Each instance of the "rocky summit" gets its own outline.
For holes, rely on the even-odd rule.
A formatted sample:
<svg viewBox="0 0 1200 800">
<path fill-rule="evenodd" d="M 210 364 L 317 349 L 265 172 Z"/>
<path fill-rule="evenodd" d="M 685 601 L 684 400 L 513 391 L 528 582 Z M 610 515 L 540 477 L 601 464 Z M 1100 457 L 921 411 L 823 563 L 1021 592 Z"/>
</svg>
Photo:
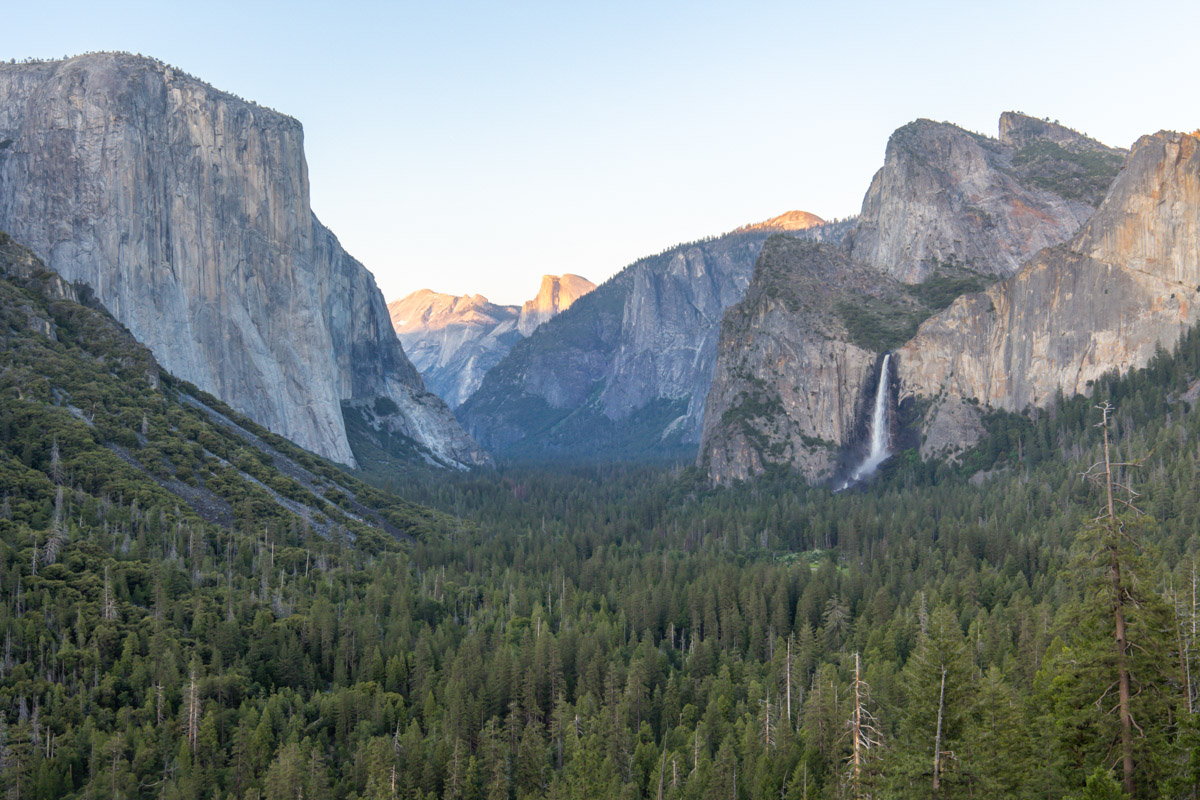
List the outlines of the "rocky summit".
<svg viewBox="0 0 1200 800">
<path fill-rule="evenodd" d="M 382 400 L 391 413 L 380 423 L 411 439 L 432 460 L 458 466 L 484 463 L 488 456 L 463 432 L 443 402 L 428 392 L 401 348 L 373 277 L 312 214 L 301 124 L 294 119 L 230 95 L 155 60 L 120 54 L 95 54 L 53 62 L 0 65 L 0 224 L 66 279 L 89 284 L 98 298 L 168 370 L 216 396 L 247 416 L 313 451 L 345 464 L 356 464 L 342 410 Z"/>
<path fill-rule="evenodd" d="M 543 276 L 539 291 L 535 298 L 525 302 L 521 309 L 517 327 L 521 334 L 527 337 L 540 325 L 567 309 L 579 298 L 596 288 L 595 284 L 583 277 L 571 274 Z"/>
<path fill-rule="evenodd" d="M 898 349 L 898 375 L 909 375 L 911 339 L 923 321 L 947 308 L 957 296 L 974 294 L 1012 273 L 1032 255 L 1070 239 L 1095 214 L 1097 205 L 1120 168 L 1124 154 L 1057 124 L 1010 112 L 1000 117 L 1000 139 L 989 138 L 948 124 L 920 120 L 900 128 L 888 141 L 884 164 L 867 190 L 861 213 L 839 247 L 814 247 L 773 240 L 764 247 L 745 298 L 725 314 L 698 460 L 713 481 L 724 483 L 749 478 L 774 465 L 796 469 L 812 482 L 830 478 L 867 438 L 867 410 L 879 379 L 878 364 L 883 354 Z M 977 412 L 953 407 L 939 417 L 936 410 L 922 426 L 927 453 L 959 450 L 982 434 Z M 1046 302 L 1046 294 L 1027 295 L 1030 305 Z M 967 346 L 958 340 L 948 348 Z"/>
<path fill-rule="evenodd" d="M 460 406 L 478 387 L 487 371 L 502 359 L 516 342 L 529 335 L 542 323 L 569 307 L 577 299 L 595 288 L 595 284 L 577 275 L 543 276 L 538 296 L 521 306 L 493 304 L 480 294 L 455 296 L 422 289 L 387 305 L 393 325 L 406 353 L 423 377 L 428 388 L 440 396 L 453 408 Z"/>
<path fill-rule="evenodd" d="M 947 123 L 918 120 L 895 131 L 887 145 L 884 166 L 877 172 L 868 188 L 855 229 L 848 237 L 850 257 L 908 283 L 919 282 L 930 276 L 939 264 L 957 263 L 989 275 L 1008 276 L 1039 249 L 1067 240 L 1092 213 L 1125 154 L 1058 126 L 1009 112 L 1001 117 L 1001 139 L 993 139 Z M 1098 193 L 1092 186 L 1102 184 Z"/>
</svg>

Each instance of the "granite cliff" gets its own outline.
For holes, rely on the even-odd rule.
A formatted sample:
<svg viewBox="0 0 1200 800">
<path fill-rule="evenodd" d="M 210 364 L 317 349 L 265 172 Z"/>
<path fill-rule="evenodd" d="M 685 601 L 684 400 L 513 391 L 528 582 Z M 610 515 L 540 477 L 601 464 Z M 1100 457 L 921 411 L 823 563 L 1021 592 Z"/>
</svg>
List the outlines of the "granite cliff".
<svg viewBox="0 0 1200 800">
<path fill-rule="evenodd" d="M 839 240 L 846 228 L 845 222 L 810 227 L 818 218 L 795 212 L 775 224 L 768 223 L 704 241 L 681 245 L 635 262 L 536 330 L 487 373 L 478 389 L 457 411 L 470 433 L 491 450 L 514 457 L 577 457 L 600 458 L 650 457 L 693 448 L 698 439 L 715 358 L 721 314 L 745 294 L 758 253 L 769 234 L 780 232 Z"/>
<path fill-rule="evenodd" d="M 585 278 L 571 274 L 565 274 L 560 276 L 548 275 L 543 276 L 539 291 L 535 298 L 525 302 L 521 309 L 517 327 L 522 336 L 528 337 L 540 325 L 567 309 L 579 298 L 595 289 L 596 285 Z"/>
<path fill-rule="evenodd" d="M 878 356 L 872 343 L 856 336 L 855 320 L 847 315 L 848 308 L 885 307 L 906 315 L 920 313 L 921 306 L 898 282 L 849 259 L 841 248 L 776 235 L 766 242 L 758 258 L 753 281 L 744 299 L 727 311 L 722 322 L 718 356 L 704 420 L 701 460 L 712 480 L 721 484 L 762 472 L 769 465 L 786 465 L 813 481 L 828 475 L 836 465 L 844 444 L 859 440 L 863 398 L 873 397 Z"/>
<path fill-rule="evenodd" d="M 1059 126 L 1010 112 L 1000 118 L 1000 140 L 979 135 L 950 124 L 919 120 L 897 130 L 888 141 L 884 164 L 870 184 L 854 231 L 847 237 L 851 257 L 903 281 L 915 284 L 929 277 L 940 263 L 957 263 L 986 274 L 1008 277 L 1035 252 L 1068 239 L 1093 212 L 1125 155 Z M 1097 182 L 1104 184 L 1098 193 L 1093 187 Z"/>
<path fill-rule="evenodd" d="M 979 292 L 1039 249 L 1067 240 L 1094 211 L 1096 180 L 1109 184 L 1119 168 L 1121 153 L 1056 124 L 1008 112 L 1000 118 L 1001 139 L 991 139 L 950 125 L 920 120 L 898 130 L 889 140 L 883 169 L 873 179 L 857 221 L 838 249 L 771 240 L 760 255 L 746 298 L 725 313 L 698 461 L 714 481 L 725 483 L 750 477 L 773 465 L 794 468 L 813 481 L 830 476 L 866 437 L 866 399 L 874 396 L 880 357 L 916 335 L 920 323 L 961 295 Z M 977 419 L 952 408 L 940 416 L 932 437 L 953 440 L 976 432 Z M 903 375 L 908 354 L 905 349 L 897 360 Z"/>
<path fill-rule="evenodd" d="M 532 333 L 537 326 L 564 310 L 596 286 L 585 278 L 569 275 L 543 277 L 538 295 L 523 306 L 494 305 L 481 295 L 454 296 L 423 289 L 387 305 L 392 323 L 406 353 L 421 374 L 428 388 L 446 401 L 451 408 L 457 408 L 477 389 L 487 371 L 504 357 L 516 342 Z"/>
<path fill-rule="evenodd" d="M 1068 243 L 1041 252 L 1012 277 L 980 293 L 967 295 L 922 325 L 916 336 L 898 351 L 901 396 L 968 398 L 985 405 L 1010 410 L 1048 404 L 1060 389 L 1065 395 L 1088 393 L 1090 384 L 1104 372 L 1144 366 L 1159 347 L 1172 349 L 1179 337 L 1200 318 L 1200 140 L 1194 135 L 1162 132 L 1141 138 L 1099 209 Z"/>
<path fill-rule="evenodd" d="M 355 464 L 342 411 L 383 398 L 397 410 L 379 423 L 412 439 L 429 458 L 452 466 L 485 463 L 487 456 L 461 429 L 443 402 L 426 390 L 394 334 L 384 302 L 369 272 L 347 253 L 311 212 L 302 128 L 296 120 L 219 91 L 158 61 L 122 54 L 96 54 L 52 62 L 0 66 L 0 223 L 67 280 L 89 284 L 98 298 L 168 370 L 216 396 L 247 416 L 313 451 L 345 464 Z"/>
</svg>

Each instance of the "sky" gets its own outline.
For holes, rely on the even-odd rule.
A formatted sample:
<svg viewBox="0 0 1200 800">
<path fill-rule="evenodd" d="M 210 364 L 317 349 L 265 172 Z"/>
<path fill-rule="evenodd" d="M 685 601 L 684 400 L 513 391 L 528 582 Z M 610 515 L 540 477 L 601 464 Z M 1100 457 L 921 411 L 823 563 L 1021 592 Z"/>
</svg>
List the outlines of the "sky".
<svg viewBox="0 0 1200 800">
<path fill-rule="evenodd" d="M 639 257 L 799 208 L 829 219 L 856 214 L 892 130 L 918 117 L 943 120 L 994 136 L 1000 112 L 1011 109 L 1054 119 L 1113 145 L 1128 146 L 1145 132 L 1200 129 L 1200 108 L 1195 101 L 1194 35 L 1200 24 L 1200 3 L 1161 0 L 1144 10 L 1116 2 L 779 2 L 492 3 L 440 2 L 76 2 L 9 4 L 0 33 L 0 58 L 53 58 L 96 50 L 122 50 L 155 56 L 225 90 L 291 115 L 303 122 L 313 211 L 371 271 L 388 301 L 422 288 L 516 304 L 535 295 L 542 274 L 573 272 L 600 283 Z"/>
</svg>

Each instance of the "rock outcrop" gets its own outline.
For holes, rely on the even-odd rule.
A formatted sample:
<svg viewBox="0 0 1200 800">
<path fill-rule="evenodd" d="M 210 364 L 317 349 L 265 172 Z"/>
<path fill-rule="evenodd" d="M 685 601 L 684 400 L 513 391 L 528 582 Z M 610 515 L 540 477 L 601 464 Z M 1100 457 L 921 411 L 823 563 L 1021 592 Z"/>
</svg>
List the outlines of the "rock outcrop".
<svg viewBox="0 0 1200 800">
<path fill-rule="evenodd" d="M 301 125 L 296 120 L 224 93 L 157 61 L 123 54 L 96 54 L 55 62 L 0 66 L 0 223 L 70 281 L 88 283 L 98 298 L 171 372 L 216 395 L 238 411 L 307 448 L 344 464 L 356 463 L 345 428 L 341 405 L 385 396 L 399 408 L 393 423 L 441 462 L 462 466 L 486 462 L 487 455 L 463 432 L 441 400 L 425 391 L 419 376 L 402 352 L 374 278 L 311 213 Z"/>
<path fill-rule="evenodd" d="M 704 421 L 700 461 L 714 482 L 727 483 L 760 473 L 769 465 L 788 466 L 814 482 L 830 475 L 838 460 L 844 444 L 859 439 L 863 398 L 873 397 L 878 353 L 853 341 L 844 312 L 846 305 L 859 306 L 880 302 L 901 309 L 914 309 L 919 305 L 905 294 L 897 282 L 849 260 L 840 248 L 778 236 L 768 239 L 758 259 L 753 282 L 744 299 L 726 312 L 721 328 L 719 350 Z"/>
<path fill-rule="evenodd" d="M 851 257 L 907 283 L 924 281 L 940 264 L 955 263 L 982 273 L 1006 277 L 1037 251 L 1068 239 L 1091 214 L 1100 198 L 1080 187 L 1081 161 L 1106 188 L 1119 167 L 1123 153 L 1079 136 L 1070 151 L 1039 135 L 1047 131 L 1059 141 L 1067 129 L 1008 112 L 1000 120 L 1004 140 L 991 139 L 947 123 L 918 120 L 897 130 L 888 141 L 884 166 L 874 177 L 864 199 L 856 227 L 848 237 Z"/>
<path fill-rule="evenodd" d="M 1063 127 L 1009 112 L 1000 121 L 1001 139 L 991 139 L 948 124 L 919 120 L 898 130 L 889 140 L 884 166 L 874 178 L 864 200 L 862 213 L 842 241 L 840 250 L 775 240 L 761 254 L 746 298 L 726 312 L 698 460 L 713 481 L 724 483 L 747 479 L 774 465 L 795 469 L 812 482 L 831 475 L 848 452 L 864 441 L 868 399 L 874 396 L 878 359 L 911 339 L 924 319 L 948 306 L 958 294 L 977 292 L 999 276 L 1011 275 L 1021 261 L 1042 248 L 1067 240 L 1094 211 L 1096 181 L 1112 182 L 1123 154 Z M 927 408 L 925 454 L 952 455 L 983 433 L 975 407 L 945 399 Z M 895 360 L 901 376 L 908 374 L 913 353 L 905 347 Z"/>
<path fill-rule="evenodd" d="M 569 307 L 576 300 L 596 287 L 581 276 L 567 274 L 562 276 L 543 276 L 538 296 L 521 306 L 493 304 L 480 294 L 455 296 L 422 289 L 388 305 L 392 323 L 406 353 L 421 374 L 427 387 L 444 399 L 451 408 L 457 408 L 478 388 L 486 372 L 503 358 L 515 343 L 532 333 L 537 326 Z"/>
<path fill-rule="evenodd" d="M 540 325 L 567 309 L 579 298 L 595 289 L 596 285 L 585 278 L 572 274 L 565 274 L 560 276 L 550 275 L 543 276 L 539 291 L 535 298 L 525 302 L 520 311 L 517 327 L 522 336 L 528 337 Z"/>
<path fill-rule="evenodd" d="M 392 322 L 407 355 L 421 374 L 427 387 L 444 399 L 451 408 L 457 408 L 479 385 L 487 371 L 502 359 L 516 342 L 523 338 L 517 327 L 520 307 L 495 305 L 480 295 L 454 296 L 424 289 L 388 304 Z"/>
<path fill-rule="evenodd" d="M 820 217 L 807 211 L 793 210 L 758 223 L 747 224 L 738 228 L 735 232 L 761 231 L 778 232 L 805 230 L 825 225 L 826 221 Z"/>
<path fill-rule="evenodd" d="M 1162 131 L 1140 139 L 1101 207 L 1069 243 L 1043 251 L 1011 278 L 980 293 L 959 298 L 949 309 L 924 323 L 916 336 L 900 350 L 901 393 L 929 397 L 941 394 L 975 400 L 992 407 L 1014 410 L 1046 404 L 1061 390 L 1066 395 L 1088 392 L 1091 382 L 1109 370 L 1123 371 L 1146 364 L 1160 346 L 1171 350 L 1181 334 L 1198 321 L 1200 309 L 1200 138 Z"/>
<path fill-rule="evenodd" d="M 678 246 L 634 263 L 514 346 L 511 352 L 486 375 L 480 387 L 457 412 L 470 432 L 490 449 L 515 457 L 550 456 L 601 458 L 651 457 L 693 448 L 698 438 L 715 359 L 720 320 L 725 310 L 744 296 L 758 253 L 767 237 L 781 230 L 764 225 L 700 242 Z M 795 215 L 782 228 L 797 236 L 841 238 L 847 228 L 844 222 L 797 231 Z"/>
</svg>

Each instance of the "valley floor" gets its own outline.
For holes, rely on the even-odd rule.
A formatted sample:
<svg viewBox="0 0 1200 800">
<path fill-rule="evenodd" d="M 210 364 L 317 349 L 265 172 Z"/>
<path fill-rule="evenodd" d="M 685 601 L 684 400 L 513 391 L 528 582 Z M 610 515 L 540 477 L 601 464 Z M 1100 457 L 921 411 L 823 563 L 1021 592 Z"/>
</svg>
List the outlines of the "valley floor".
<svg viewBox="0 0 1200 800">
<path fill-rule="evenodd" d="M 691 466 L 598 466 L 409 474 L 388 488 L 401 500 L 344 478 L 314 487 L 347 515 L 325 535 L 248 484 L 234 493 L 213 472 L 204 485 L 228 493 L 232 526 L 215 525 L 137 470 L 115 471 L 101 442 L 124 424 L 148 435 L 120 434 L 143 465 L 149 448 L 177 479 L 202 442 L 271 483 L 277 459 L 251 453 L 172 400 L 171 387 L 97 396 L 95 423 L 80 422 L 20 370 L 21 350 L 9 347 L 0 414 L 0 783 L 18 797 L 316 798 L 637 797 L 1108 797 L 1120 792 L 1121 720 L 1111 685 L 1123 668 L 1132 674 L 1130 754 L 1137 796 L 1186 797 L 1200 785 L 1200 730 L 1196 717 L 1194 561 L 1200 527 L 1200 413 L 1187 398 L 1200 373 L 1200 336 L 1140 373 L 1098 383 L 1094 394 L 1115 404 L 1113 461 L 1139 461 L 1120 475 L 1140 493 L 1116 543 L 1095 523 L 1102 493 L 1080 474 L 1102 457 L 1094 400 L 1064 399 L 1036 418 L 992 414 L 989 438 L 957 467 L 923 463 L 909 450 L 891 458 L 873 483 L 836 495 L 782 472 L 730 489 L 712 489 Z M 1117 653 L 1112 633 L 1110 551 L 1124 570 L 1128 651 Z M 367 512 L 403 522 L 411 539 L 368 535 Z M 107 379 L 98 374 L 72 385 L 76 397 Z M 40 358 L 68 358 L 61 342 Z M 183 433 L 180 448 L 168 446 L 173 425 Z"/>
</svg>

